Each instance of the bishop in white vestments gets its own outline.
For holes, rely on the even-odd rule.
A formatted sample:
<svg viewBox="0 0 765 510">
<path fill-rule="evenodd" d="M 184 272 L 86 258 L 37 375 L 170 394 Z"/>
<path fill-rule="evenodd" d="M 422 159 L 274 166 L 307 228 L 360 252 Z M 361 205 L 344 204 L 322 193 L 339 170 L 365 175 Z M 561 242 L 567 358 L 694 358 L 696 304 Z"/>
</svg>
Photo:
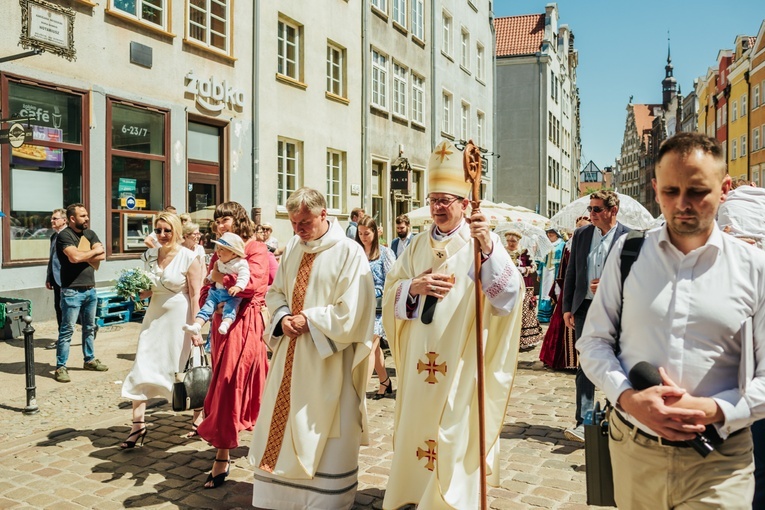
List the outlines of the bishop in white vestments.
<svg viewBox="0 0 765 510">
<path fill-rule="evenodd" d="M 346 236 L 336 219 L 327 219 L 325 198 L 317 191 L 302 187 L 292 194 L 287 202 L 287 210 L 296 235 L 288 242 L 273 284 L 266 297 L 268 308 L 273 311 L 273 318 L 266 330 L 265 340 L 273 352 L 259 417 L 255 426 L 248 460 L 255 466 L 253 504 L 257 508 L 285 510 L 320 509 L 333 510 L 350 509 L 354 503 L 357 484 L 359 446 L 366 438 L 366 416 L 365 397 L 367 366 L 375 314 L 375 292 L 368 261 L 360 245 Z"/>
<path fill-rule="evenodd" d="M 479 240 L 482 253 L 481 281 L 483 286 L 483 326 L 485 389 L 486 441 L 487 451 L 485 457 L 488 483 L 499 484 L 499 437 L 515 373 L 521 325 L 521 308 L 525 289 L 520 275 L 498 236 L 491 232 L 485 217 L 476 210 L 468 220 L 464 218 L 470 186 L 465 182 L 461 152 L 445 140 L 436 147 L 428 165 L 429 193 L 428 199 L 433 225 L 429 231 L 415 237 L 386 278 L 383 303 L 383 323 L 395 362 L 398 379 L 393 443 L 394 453 L 383 508 L 393 510 L 407 504 L 417 504 L 419 509 L 479 509 L 479 453 L 475 329 L 476 308 L 473 239 Z"/>
</svg>

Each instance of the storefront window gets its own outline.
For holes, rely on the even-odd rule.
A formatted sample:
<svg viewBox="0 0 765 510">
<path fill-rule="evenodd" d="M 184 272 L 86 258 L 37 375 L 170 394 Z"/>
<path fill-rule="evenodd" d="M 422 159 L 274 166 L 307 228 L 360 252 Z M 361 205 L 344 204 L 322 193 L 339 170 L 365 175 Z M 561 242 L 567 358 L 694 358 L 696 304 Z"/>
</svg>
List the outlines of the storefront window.
<svg viewBox="0 0 765 510">
<path fill-rule="evenodd" d="M 48 88 L 19 83 L 10 78 L 3 78 L 8 96 L 3 98 L 10 115 L 24 120 L 33 134 L 33 142 L 17 148 L 8 147 L 8 157 L 3 158 L 3 176 L 4 188 L 8 191 L 3 198 L 3 210 L 9 213 L 10 227 L 3 261 L 48 260 L 52 230 L 50 226 L 51 211 L 56 208 L 64 208 L 71 203 L 84 202 L 84 153 L 82 124 L 84 105 L 84 94 L 62 92 Z"/>
<path fill-rule="evenodd" d="M 166 206 L 166 184 L 168 165 L 166 153 L 167 113 L 127 104 L 109 98 L 111 125 L 109 169 L 107 178 L 110 185 L 109 207 L 111 214 L 108 239 L 111 254 L 118 254 L 145 251 L 143 239 L 152 231 L 154 216 Z"/>
</svg>

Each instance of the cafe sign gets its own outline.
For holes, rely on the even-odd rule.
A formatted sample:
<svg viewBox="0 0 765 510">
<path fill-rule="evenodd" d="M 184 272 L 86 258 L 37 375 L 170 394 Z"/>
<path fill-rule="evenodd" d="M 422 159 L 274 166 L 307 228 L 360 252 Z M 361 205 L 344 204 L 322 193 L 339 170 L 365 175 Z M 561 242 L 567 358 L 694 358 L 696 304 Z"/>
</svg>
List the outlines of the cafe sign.
<svg viewBox="0 0 765 510">
<path fill-rule="evenodd" d="M 185 77 L 186 82 L 185 93 L 193 97 L 199 106 L 208 111 L 215 112 L 219 112 L 226 108 L 233 111 L 242 111 L 245 105 L 245 90 L 230 86 L 226 80 L 219 80 L 215 75 L 205 79 L 194 73 L 194 71 L 190 71 Z"/>
<path fill-rule="evenodd" d="M 70 60 L 75 60 L 74 37 L 74 21 L 75 13 L 73 9 L 64 7 L 42 0 L 20 0 L 22 17 L 22 29 L 19 44 L 26 49 L 38 49 L 58 55 Z"/>
</svg>

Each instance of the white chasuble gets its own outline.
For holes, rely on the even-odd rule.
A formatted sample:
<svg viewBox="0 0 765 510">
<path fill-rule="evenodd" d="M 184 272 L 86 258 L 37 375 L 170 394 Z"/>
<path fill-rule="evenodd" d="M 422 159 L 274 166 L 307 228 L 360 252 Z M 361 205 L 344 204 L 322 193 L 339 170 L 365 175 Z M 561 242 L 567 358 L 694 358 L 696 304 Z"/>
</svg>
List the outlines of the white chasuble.
<svg viewBox="0 0 765 510">
<path fill-rule="evenodd" d="M 249 453 L 249 461 L 255 468 L 253 506 L 260 508 L 275 508 L 282 510 L 309 508 L 343 509 L 352 507 L 356 492 L 359 445 L 366 441 L 366 407 L 365 398 L 368 356 L 370 352 L 375 312 L 374 284 L 367 259 L 360 245 L 347 237 L 335 219 L 331 219 L 329 231 L 320 239 L 305 243 L 295 236 L 288 242 L 273 285 L 266 296 L 266 302 L 274 316 L 263 337 L 273 354 Z M 316 253 L 308 281 L 302 312 L 307 318 L 310 331 L 296 338 L 288 413 L 276 462 L 270 473 L 259 467 L 268 443 L 269 432 L 278 402 L 277 396 L 284 374 L 289 338 L 274 335 L 283 316 L 289 315 L 299 266 L 305 253 Z"/>
<path fill-rule="evenodd" d="M 474 252 L 468 224 L 464 223 L 458 231 L 442 241 L 436 241 L 430 232 L 416 236 L 409 247 L 387 275 L 383 303 L 383 323 L 395 362 L 398 377 L 393 444 L 394 452 L 383 508 L 392 510 L 407 504 L 417 504 L 419 509 L 474 509 L 479 507 L 479 469 L 476 348 L 475 343 L 475 287 L 473 271 Z M 487 466 L 488 483 L 496 486 L 499 482 L 499 438 L 515 373 L 519 343 L 524 286 L 520 274 L 496 235 L 492 233 L 493 253 L 483 263 L 480 276 L 483 287 L 483 324 Z M 446 296 L 438 301 L 431 324 L 422 323 L 423 296 L 418 297 L 416 307 L 410 302 L 407 311 L 407 295 L 412 279 L 429 270 L 455 276 L 454 286 Z"/>
</svg>

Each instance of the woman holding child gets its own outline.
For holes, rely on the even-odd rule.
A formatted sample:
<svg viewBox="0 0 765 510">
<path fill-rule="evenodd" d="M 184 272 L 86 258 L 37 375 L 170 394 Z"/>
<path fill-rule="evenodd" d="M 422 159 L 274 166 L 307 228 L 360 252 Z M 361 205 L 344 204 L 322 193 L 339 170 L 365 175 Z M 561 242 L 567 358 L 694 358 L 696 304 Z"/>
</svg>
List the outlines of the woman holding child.
<svg viewBox="0 0 765 510">
<path fill-rule="evenodd" d="M 218 234 L 222 236 L 228 232 L 238 235 L 244 243 L 244 256 L 249 268 L 249 283 L 235 296 L 242 299 L 235 317 L 226 334 L 218 333 L 222 323 L 221 313 L 213 313 L 211 323 L 211 350 L 213 373 L 204 408 L 204 419 L 198 428 L 198 435 L 217 449 L 215 460 L 204 487 L 213 488 L 223 484 L 229 472 L 230 456 L 229 450 L 239 445 L 238 433 L 242 430 L 251 430 L 259 413 L 262 392 L 267 372 L 267 361 L 266 348 L 262 338 L 264 324 L 260 311 L 265 302 L 269 270 L 266 246 L 255 239 L 253 225 L 243 207 L 234 201 L 218 205 L 213 215 Z M 217 255 L 213 255 L 209 268 L 209 278 L 211 282 L 202 289 L 201 303 L 205 302 L 208 290 L 216 284 L 222 284 L 227 290 L 236 286 L 237 274 L 222 274 L 216 267 Z M 203 344 L 202 336 L 195 334 L 191 336 L 195 344 Z"/>
</svg>

